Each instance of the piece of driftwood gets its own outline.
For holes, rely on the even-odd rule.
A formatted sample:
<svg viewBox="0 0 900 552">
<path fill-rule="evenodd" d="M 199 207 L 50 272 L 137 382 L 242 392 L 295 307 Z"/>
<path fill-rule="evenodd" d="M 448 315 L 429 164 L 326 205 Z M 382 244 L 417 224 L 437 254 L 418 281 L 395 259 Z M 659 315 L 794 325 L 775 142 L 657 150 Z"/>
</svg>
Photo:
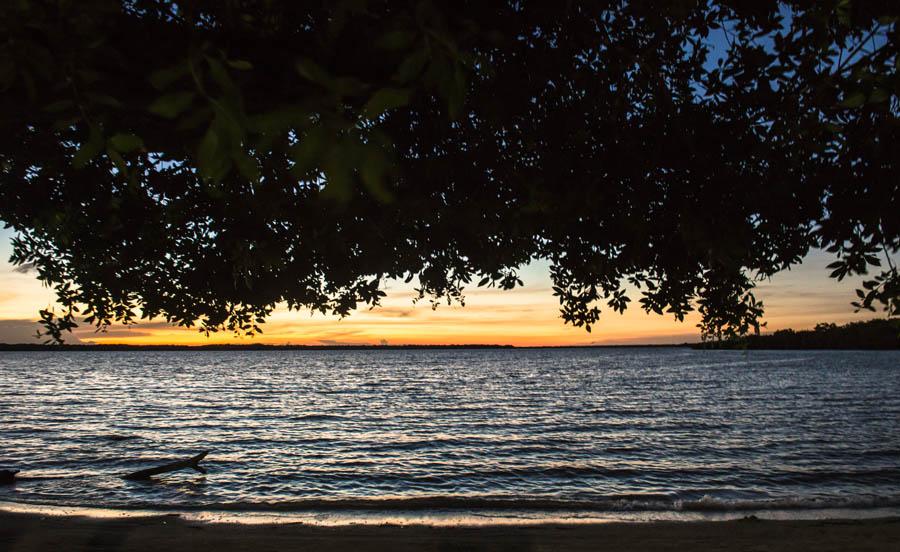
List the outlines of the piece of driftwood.
<svg viewBox="0 0 900 552">
<path fill-rule="evenodd" d="M 20 470 L 9 470 L 3 469 L 5 470 L 0 470 L 0 484 L 9 484 L 14 483 L 16 475 Z"/>
<path fill-rule="evenodd" d="M 123 476 L 124 479 L 135 480 L 141 480 L 148 479 L 152 476 L 177 470 L 190 468 L 201 473 L 207 473 L 203 467 L 199 466 L 199 462 L 205 458 L 209 451 L 205 451 L 189 459 L 169 463 L 159 466 L 134 472 Z"/>
</svg>

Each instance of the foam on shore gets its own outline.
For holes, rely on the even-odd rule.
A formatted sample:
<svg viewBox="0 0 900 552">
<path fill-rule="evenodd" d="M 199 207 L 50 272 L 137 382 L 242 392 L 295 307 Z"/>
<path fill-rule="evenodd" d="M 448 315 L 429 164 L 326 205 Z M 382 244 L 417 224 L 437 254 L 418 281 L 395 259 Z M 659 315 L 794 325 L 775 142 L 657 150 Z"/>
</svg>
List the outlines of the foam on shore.
<svg viewBox="0 0 900 552">
<path fill-rule="evenodd" d="M 566 511 L 546 512 L 505 510 L 483 511 L 437 510 L 383 511 L 361 510 L 327 511 L 204 510 L 154 509 L 122 509 L 78 506 L 66 506 L 0 502 L 0 510 L 11 513 L 61 517 L 86 517 L 100 519 L 112 519 L 171 516 L 186 520 L 210 523 L 267 524 L 300 524 L 331 527 L 358 525 L 433 526 L 438 527 L 455 526 L 575 525 L 609 523 L 648 523 L 664 521 L 688 522 L 707 521 L 724 521 L 749 518 L 776 520 L 875 519 L 900 517 L 900 507 L 860 508 L 787 509 L 724 511 L 659 511 L 607 512 Z"/>
</svg>

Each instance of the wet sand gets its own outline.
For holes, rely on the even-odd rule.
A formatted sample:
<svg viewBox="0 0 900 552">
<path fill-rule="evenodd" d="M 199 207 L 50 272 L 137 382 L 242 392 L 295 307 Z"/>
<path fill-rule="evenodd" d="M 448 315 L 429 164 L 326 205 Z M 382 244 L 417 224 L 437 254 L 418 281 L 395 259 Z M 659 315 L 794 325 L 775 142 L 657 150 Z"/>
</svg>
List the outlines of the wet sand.
<svg viewBox="0 0 900 552">
<path fill-rule="evenodd" d="M 388 526 L 359 526 L 323 527 L 292 523 L 264 525 L 247 525 L 188 521 L 175 516 L 111 519 L 49 516 L 0 512 L 0 551 L 75 551 L 79 550 L 126 551 L 278 551 L 295 550 L 352 552 L 375 551 L 563 551 L 567 550 L 642 551 L 800 551 L 900 551 L 900 519 L 791 521 L 745 520 L 714 522 L 607 523 L 583 525 L 482 526 L 478 527 Z"/>
</svg>

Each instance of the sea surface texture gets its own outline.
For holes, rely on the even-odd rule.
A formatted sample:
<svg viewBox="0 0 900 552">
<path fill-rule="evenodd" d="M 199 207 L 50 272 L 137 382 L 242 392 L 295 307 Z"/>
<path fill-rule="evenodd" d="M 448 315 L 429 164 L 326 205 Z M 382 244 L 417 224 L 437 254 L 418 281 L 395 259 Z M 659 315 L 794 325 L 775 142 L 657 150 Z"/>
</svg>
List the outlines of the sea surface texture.
<svg viewBox="0 0 900 552">
<path fill-rule="evenodd" d="M 638 349 L 105 352 L 0 352 L 0 468 L 21 469 L 21 482 L 0 487 L 0 501 L 49 505 L 283 511 L 360 509 L 385 510 L 449 509 L 630 511 L 799 509 L 892 507 L 900 505 L 900 356 L 897 352 L 697 351 L 681 348 Z M 208 449 L 207 475 L 189 471 L 166 474 L 153 482 L 125 481 L 120 475 L 166 461 L 190 456 Z"/>
</svg>

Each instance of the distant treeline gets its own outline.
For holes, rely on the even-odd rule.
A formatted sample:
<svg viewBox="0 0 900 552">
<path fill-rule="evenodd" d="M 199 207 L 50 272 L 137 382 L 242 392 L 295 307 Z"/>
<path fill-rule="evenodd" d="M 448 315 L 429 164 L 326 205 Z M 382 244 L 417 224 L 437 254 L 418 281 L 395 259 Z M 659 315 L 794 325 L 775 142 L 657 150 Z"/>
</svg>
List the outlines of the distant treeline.
<svg viewBox="0 0 900 552">
<path fill-rule="evenodd" d="M 771 334 L 755 335 L 729 341 L 702 343 L 694 347 L 698 348 L 729 349 L 745 348 L 751 349 L 900 349 L 900 319 L 874 319 L 862 322 L 852 322 L 841 326 L 831 323 L 819 323 L 814 329 L 796 331 L 791 329 L 779 330 Z"/>
<path fill-rule="evenodd" d="M 257 344 L 235 345 L 137 345 L 111 344 L 105 345 L 93 344 L 11 344 L 0 343 L 0 351 L 236 351 L 259 350 L 263 351 L 274 350 L 403 350 L 426 349 L 498 349 L 513 348 L 509 345 L 477 344 L 455 345 L 277 345 Z"/>
<path fill-rule="evenodd" d="M 644 348 L 698 347 L 696 343 L 666 344 L 624 344 L 604 345 L 600 344 L 552 346 L 519 346 L 499 344 L 401 345 L 284 345 L 258 344 L 229 345 L 225 344 L 205 345 L 138 345 L 116 344 L 58 344 L 20 343 L 14 344 L 0 343 L 0 352 L 7 351 L 248 351 L 259 350 L 263 351 L 276 350 L 436 350 L 487 349 L 621 349 Z"/>
</svg>

